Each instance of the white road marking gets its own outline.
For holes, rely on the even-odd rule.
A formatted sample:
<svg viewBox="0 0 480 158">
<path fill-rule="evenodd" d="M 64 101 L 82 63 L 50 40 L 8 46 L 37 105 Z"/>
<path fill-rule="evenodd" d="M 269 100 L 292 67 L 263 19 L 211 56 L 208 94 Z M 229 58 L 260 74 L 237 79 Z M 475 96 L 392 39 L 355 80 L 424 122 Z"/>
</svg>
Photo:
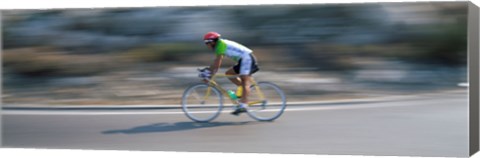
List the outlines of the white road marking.
<svg viewBox="0 0 480 158">
<path fill-rule="evenodd" d="M 63 110 L 46 111 L 30 110 L 4 110 L 0 112 L 0 114 L 5 115 L 180 115 L 178 114 L 184 115 L 184 112 L 180 109 L 177 111 L 154 110 L 150 111 L 91 111 L 83 110 L 85 111 L 77 110 L 79 111 Z M 329 110 L 341 110 L 350 109 L 373 108 L 383 107 L 406 106 L 414 106 L 412 105 L 390 104 L 373 104 L 361 105 L 355 104 L 357 105 L 340 105 L 342 106 L 335 105 L 331 105 L 312 107 L 288 107 L 284 110 L 287 112 L 304 111 Z M 229 113 L 232 111 L 226 106 L 221 113 Z M 195 113 L 212 113 L 216 111 L 195 111 Z M 270 112 L 275 112 L 275 109 L 264 110 Z"/>
<path fill-rule="evenodd" d="M 180 102 L 179 104 L 161 105 L 147 105 L 149 104 L 141 105 L 121 105 L 117 106 L 113 105 L 53 105 L 55 106 L 49 105 L 39 105 L 31 104 L 14 105 L 4 104 L 3 107 L 23 107 L 40 108 L 44 108 L 46 109 L 54 107 L 55 108 L 117 108 L 115 107 L 124 108 L 145 108 L 168 107 L 179 108 L 181 107 Z M 368 102 L 379 101 L 394 100 L 412 98 L 418 96 L 395 96 L 391 97 L 372 98 L 358 99 L 347 99 L 343 100 L 321 101 L 305 101 L 287 102 L 287 105 L 302 105 L 325 104 L 339 103 L 358 102 Z M 224 103 L 224 107 L 227 107 L 232 106 L 234 105 L 228 102 Z M 272 104 L 279 104 L 279 102 L 275 102 L 273 103 L 269 103 Z"/>
<path fill-rule="evenodd" d="M 429 105 L 427 104 L 393 104 L 377 103 L 383 101 L 402 100 L 404 101 L 410 99 L 423 99 L 422 96 L 417 95 L 413 95 L 409 96 L 401 96 L 387 97 L 372 99 L 354 99 L 339 101 L 329 101 L 297 102 L 287 102 L 287 107 L 285 111 L 289 112 L 302 111 L 329 110 L 342 110 L 366 108 L 394 107 L 401 106 L 408 106 Z M 50 110 L 52 111 L 44 110 L 0 110 L 0 115 L 180 115 L 178 114 L 184 115 L 184 112 L 180 109 L 180 105 L 173 105 L 170 107 L 174 107 L 179 108 L 175 111 L 169 110 L 139 110 L 121 111 L 113 110 L 109 111 L 101 110 L 103 111 L 95 110 Z M 159 105 L 123 105 L 120 107 L 131 108 L 138 108 L 159 107 Z M 228 109 L 233 105 L 229 104 L 226 104 L 223 109 L 222 113 L 230 113 L 232 109 Z M 93 105 L 87 106 L 89 105 L 81 107 L 87 108 L 106 107 L 110 107 L 108 106 Z M 71 107 L 74 108 L 79 106 L 54 106 L 60 108 L 67 108 Z M 315 106 L 303 107 L 300 105 L 313 105 L 315 104 L 326 104 Z M 214 111 L 200 111 L 196 113 L 211 113 Z M 447 94 L 457 94 L 459 91 L 453 91 Z M 345 105 L 349 102 L 356 102 L 355 104 L 349 105 Z M 342 103 L 342 105 L 327 105 L 330 104 L 334 104 L 336 103 Z M 42 106 L 30 106 L 33 107 L 37 107 L 42 108 Z M 436 92 L 430 95 L 438 95 Z M 430 97 L 423 98 L 424 99 L 431 99 Z M 291 105 L 299 105 L 297 106 L 289 106 Z M 109 106 L 114 108 L 114 105 Z M 425 94 L 424 94 L 424 96 L 430 96 Z M 167 105 L 161 105 L 164 106 L 169 106 Z"/>
<path fill-rule="evenodd" d="M 287 105 L 305 105 L 326 104 L 330 104 L 343 103 L 341 104 L 356 102 L 354 103 L 358 103 L 365 102 L 363 103 L 374 102 L 388 101 L 401 100 L 405 100 L 410 99 L 421 98 L 425 96 L 431 96 L 447 94 L 466 93 L 466 91 L 462 90 L 454 90 L 452 91 L 447 91 L 443 93 L 431 93 L 417 94 L 409 95 L 387 96 L 381 96 L 373 98 L 365 98 L 351 99 L 323 101 L 303 101 L 287 102 Z M 55 106 L 49 105 L 27 104 L 15 105 L 17 104 L 4 104 L 0 106 L 7 107 L 24 107 L 41 108 L 45 108 L 47 109 L 52 107 L 59 108 L 117 108 L 115 107 L 124 108 L 145 108 L 168 107 L 179 108 L 181 107 L 180 103 L 177 104 L 163 105 L 151 105 L 147 104 L 143 105 L 117 105 L 119 106 L 113 105 L 53 105 Z M 224 107 L 232 106 L 232 104 L 228 102 L 224 102 Z M 279 103 L 274 103 L 277 104 Z"/>
</svg>

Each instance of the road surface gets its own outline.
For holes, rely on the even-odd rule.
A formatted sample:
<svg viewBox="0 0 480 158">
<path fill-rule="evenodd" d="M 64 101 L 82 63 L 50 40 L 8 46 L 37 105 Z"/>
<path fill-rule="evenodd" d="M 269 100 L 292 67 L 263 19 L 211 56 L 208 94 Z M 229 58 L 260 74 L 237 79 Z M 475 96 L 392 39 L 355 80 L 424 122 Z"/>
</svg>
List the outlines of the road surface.
<svg viewBox="0 0 480 158">
<path fill-rule="evenodd" d="M 185 116 L 180 109 L 148 110 L 32 110 L 3 110 L 3 147 L 74 149 L 138 150 L 147 151 L 171 151 L 269 153 L 297 154 L 346 155 L 403 156 L 464 157 L 468 156 L 468 97 L 466 93 L 441 93 L 436 94 L 386 101 L 319 104 L 311 105 L 292 105 L 287 107 L 287 111 L 277 120 L 273 122 L 256 122 L 245 114 L 238 117 L 230 115 L 228 109 L 219 117 L 211 123 L 194 123 Z"/>
</svg>

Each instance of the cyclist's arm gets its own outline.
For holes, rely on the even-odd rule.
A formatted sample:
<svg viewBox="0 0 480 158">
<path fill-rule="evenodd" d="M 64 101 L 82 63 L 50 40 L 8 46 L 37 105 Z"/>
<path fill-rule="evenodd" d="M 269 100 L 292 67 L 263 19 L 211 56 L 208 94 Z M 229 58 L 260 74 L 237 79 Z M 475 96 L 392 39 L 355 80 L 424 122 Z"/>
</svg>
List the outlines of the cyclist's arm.
<svg viewBox="0 0 480 158">
<path fill-rule="evenodd" d="M 216 73 L 220 67 L 222 62 L 223 56 L 225 55 L 216 55 L 216 57 L 214 61 L 213 65 L 210 66 L 210 70 L 212 71 L 212 74 L 216 74 Z"/>
</svg>

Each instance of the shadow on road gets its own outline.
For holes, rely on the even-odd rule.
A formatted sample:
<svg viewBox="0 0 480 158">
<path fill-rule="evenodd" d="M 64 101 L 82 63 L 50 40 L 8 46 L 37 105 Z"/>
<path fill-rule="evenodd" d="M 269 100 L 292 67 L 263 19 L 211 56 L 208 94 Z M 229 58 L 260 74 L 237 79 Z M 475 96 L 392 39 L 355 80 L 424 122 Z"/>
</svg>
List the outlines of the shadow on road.
<svg viewBox="0 0 480 158">
<path fill-rule="evenodd" d="M 136 127 L 129 129 L 111 130 L 101 132 L 104 134 L 138 134 L 142 133 L 163 132 L 170 132 L 186 130 L 190 130 L 204 128 L 208 128 L 224 126 L 236 126 L 249 124 L 257 122 L 245 121 L 247 122 L 217 122 L 203 123 L 189 122 L 167 123 L 157 123 L 155 124 Z"/>
</svg>

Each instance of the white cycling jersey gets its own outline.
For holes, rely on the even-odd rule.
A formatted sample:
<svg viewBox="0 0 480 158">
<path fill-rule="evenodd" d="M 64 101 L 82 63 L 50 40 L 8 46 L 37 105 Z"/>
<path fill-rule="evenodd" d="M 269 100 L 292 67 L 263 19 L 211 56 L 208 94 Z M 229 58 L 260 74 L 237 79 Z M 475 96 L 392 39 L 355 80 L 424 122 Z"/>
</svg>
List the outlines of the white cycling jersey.
<svg viewBox="0 0 480 158">
<path fill-rule="evenodd" d="M 217 45 L 215 49 L 215 53 L 218 55 L 224 55 L 232 59 L 233 60 L 237 61 L 242 58 L 252 53 L 252 50 L 236 42 L 230 40 L 224 39 L 219 39 L 217 43 Z"/>
</svg>

